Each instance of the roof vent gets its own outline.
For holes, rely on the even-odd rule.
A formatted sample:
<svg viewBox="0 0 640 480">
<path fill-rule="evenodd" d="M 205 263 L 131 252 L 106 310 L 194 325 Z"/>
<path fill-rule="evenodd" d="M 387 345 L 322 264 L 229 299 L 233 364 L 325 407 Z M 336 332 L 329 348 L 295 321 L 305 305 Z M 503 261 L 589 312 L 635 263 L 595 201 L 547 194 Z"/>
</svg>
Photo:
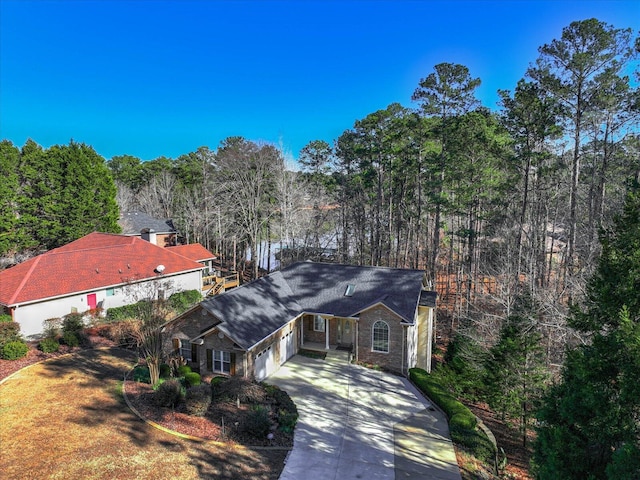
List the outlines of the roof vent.
<svg viewBox="0 0 640 480">
<path fill-rule="evenodd" d="M 165 269 L 165 266 L 161 264 L 157 266 L 155 270 L 157 273 L 162 274 Z"/>
<path fill-rule="evenodd" d="M 344 296 L 348 296 L 349 297 L 353 296 L 355 289 L 355 285 L 353 284 L 348 284 L 345 291 Z"/>
</svg>

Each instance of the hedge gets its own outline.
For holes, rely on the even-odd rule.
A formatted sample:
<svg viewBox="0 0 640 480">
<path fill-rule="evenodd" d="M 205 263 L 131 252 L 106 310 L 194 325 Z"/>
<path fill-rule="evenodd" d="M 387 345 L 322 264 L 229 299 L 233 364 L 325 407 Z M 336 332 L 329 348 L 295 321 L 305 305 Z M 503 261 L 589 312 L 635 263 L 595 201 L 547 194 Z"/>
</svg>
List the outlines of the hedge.
<svg viewBox="0 0 640 480">
<path fill-rule="evenodd" d="M 107 310 L 106 316 L 106 320 L 112 322 L 125 320 L 130 319 L 136 319 L 140 317 L 140 313 L 142 306 L 148 301 L 142 301 L 135 304 L 120 306 L 122 307 L 114 307 Z"/>
<path fill-rule="evenodd" d="M 202 300 L 202 294 L 197 290 L 190 290 L 188 291 L 180 292 L 172 294 L 168 299 L 170 307 L 174 310 L 176 314 L 180 314 L 186 311 L 194 305 Z"/>
<path fill-rule="evenodd" d="M 451 435 L 454 442 L 470 449 L 476 457 L 487 463 L 492 463 L 495 457 L 495 448 L 484 432 L 477 428 L 477 417 L 464 405 L 449 393 L 444 387 L 433 380 L 425 370 L 417 368 L 409 369 L 410 378 L 419 389 L 430 399 L 445 412 L 448 417 Z"/>
</svg>

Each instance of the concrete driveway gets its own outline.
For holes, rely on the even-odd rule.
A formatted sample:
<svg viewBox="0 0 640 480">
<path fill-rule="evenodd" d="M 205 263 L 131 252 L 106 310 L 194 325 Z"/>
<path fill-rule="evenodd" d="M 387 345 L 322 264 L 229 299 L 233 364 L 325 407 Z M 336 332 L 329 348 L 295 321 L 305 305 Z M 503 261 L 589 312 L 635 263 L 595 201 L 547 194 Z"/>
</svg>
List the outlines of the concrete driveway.
<svg viewBox="0 0 640 480">
<path fill-rule="evenodd" d="M 330 351 L 324 361 L 296 355 L 265 381 L 277 385 L 287 391 L 297 405 L 300 417 L 295 431 L 294 446 L 288 457 L 280 480 L 316 479 L 428 479 L 461 480 L 445 416 L 432 407 L 407 379 L 347 363 L 345 352 Z"/>
</svg>

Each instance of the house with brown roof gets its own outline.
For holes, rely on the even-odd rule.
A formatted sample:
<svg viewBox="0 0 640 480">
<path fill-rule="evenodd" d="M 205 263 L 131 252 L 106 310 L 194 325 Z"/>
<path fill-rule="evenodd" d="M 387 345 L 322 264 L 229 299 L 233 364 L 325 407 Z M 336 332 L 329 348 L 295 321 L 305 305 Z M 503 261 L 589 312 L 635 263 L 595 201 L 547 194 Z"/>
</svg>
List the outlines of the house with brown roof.
<svg viewBox="0 0 640 480">
<path fill-rule="evenodd" d="M 63 316 L 74 312 L 83 313 L 97 308 L 106 309 L 134 303 L 146 297 L 162 295 L 168 297 L 173 293 L 189 290 L 200 290 L 202 286 L 202 272 L 206 267 L 192 257 L 212 258 L 213 254 L 200 246 L 184 251 L 163 248 L 138 237 L 94 232 L 64 246 L 57 248 L 0 272 L 0 308 L 20 324 L 22 334 L 28 338 L 42 333 L 44 320 Z"/>
<path fill-rule="evenodd" d="M 429 371 L 431 354 L 436 293 L 428 289 L 424 271 L 403 269 L 308 262 L 300 262 L 207 300 L 162 327 L 166 353 L 181 354 L 199 372 L 242 376 L 263 380 L 279 369 L 282 364 L 302 349 L 321 351 L 333 349 L 349 350 L 355 360 L 376 365 L 391 371 L 406 375 L 410 368 L 418 366 Z"/>
</svg>

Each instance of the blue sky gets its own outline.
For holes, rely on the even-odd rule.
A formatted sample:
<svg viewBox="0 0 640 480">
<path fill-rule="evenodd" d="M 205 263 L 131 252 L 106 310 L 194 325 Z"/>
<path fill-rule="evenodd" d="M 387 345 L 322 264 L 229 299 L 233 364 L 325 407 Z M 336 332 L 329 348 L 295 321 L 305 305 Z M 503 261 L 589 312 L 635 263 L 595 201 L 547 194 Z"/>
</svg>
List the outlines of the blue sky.
<svg viewBox="0 0 640 480">
<path fill-rule="evenodd" d="M 106 158 L 127 153 L 148 160 L 162 155 L 174 158 L 204 145 L 215 149 L 224 138 L 234 135 L 281 144 L 293 158 L 310 140 L 321 139 L 331 142 L 357 120 L 394 102 L 413 107 L 410 97 L 420 81 L 440 62 L 461 63 L 482 80 L 478 95 L 484 105 L 495 110 L 498 89 L 512 89 L 536 57 L 538 47 L 560 36 L 562 28 L 572 21 L 594 17 L 618 27 L 640 30 L 640 1 L 505 1 L 225 1 L 79 1 L 81 0 L 0 1 L 0 137 L 22 147 L 28 137 L 45 147 L 68 143 L 70 139 L 91 145 Z"/>
</svg>

